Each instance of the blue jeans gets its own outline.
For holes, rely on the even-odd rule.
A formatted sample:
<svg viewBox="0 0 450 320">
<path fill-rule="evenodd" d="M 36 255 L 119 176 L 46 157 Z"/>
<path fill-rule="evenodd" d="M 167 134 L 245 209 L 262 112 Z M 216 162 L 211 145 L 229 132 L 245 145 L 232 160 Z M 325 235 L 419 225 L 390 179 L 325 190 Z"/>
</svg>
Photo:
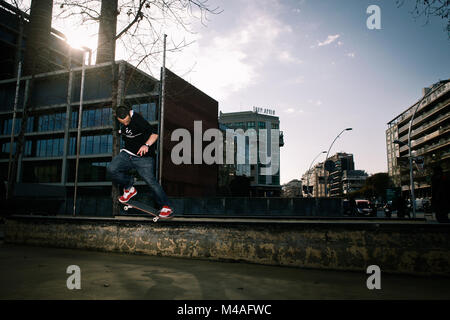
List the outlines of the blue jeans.
<svg viewBox="0 0 450 320">
<path fill-rule="evenodd" d="M 154 157 L 139 157 L 133 156 L 123 151 L 114 157 L 108 166 L 108 172 L 111 174 L 112 182 L 128 190 L 134 185 L 134 179 L 129 172 L 132 169 L 136 169 L 138 173 L 148 185 L 153 194 L 153 198 L 159 206 L 169 205 L 168 199 L 160 184 L 157 181 L 154 175 Z"/>
</svg>

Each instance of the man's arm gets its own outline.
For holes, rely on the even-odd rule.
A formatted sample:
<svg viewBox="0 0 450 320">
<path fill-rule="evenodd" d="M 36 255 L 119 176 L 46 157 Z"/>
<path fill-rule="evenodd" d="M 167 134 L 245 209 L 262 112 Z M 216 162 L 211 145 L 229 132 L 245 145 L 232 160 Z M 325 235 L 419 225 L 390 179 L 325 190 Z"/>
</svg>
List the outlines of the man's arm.
<svg viewBox="0 0 450 320">
<path fill-rule="evenodd" d="M 146 144 L 142 146 L 141 147 L 138 152 L 137 155 L 143 156 L 144 155 L 149 151 L 149 147 L 150 146 L 157 141 L 158 137 L 158 135 L 154 133 L 152 133 L 149 138 L 146 142 Z M 146 145 L 150 145 L 148 146 Z"/>
<path fill-rule="evenodd" d="M 154 127 L 150 125 L 148 121 L 143 118 L 140 114 L 136 114 L 138 123 L 144 132 L 150 133 L 149 137 L 143 146 L 142 145 L 137 153 L 137 155 L 142 156 L 146 154 L 149 150 L 149 146 L 153 145 L 157 140 L 159 135 L 155 133 Z"/>
</svg>

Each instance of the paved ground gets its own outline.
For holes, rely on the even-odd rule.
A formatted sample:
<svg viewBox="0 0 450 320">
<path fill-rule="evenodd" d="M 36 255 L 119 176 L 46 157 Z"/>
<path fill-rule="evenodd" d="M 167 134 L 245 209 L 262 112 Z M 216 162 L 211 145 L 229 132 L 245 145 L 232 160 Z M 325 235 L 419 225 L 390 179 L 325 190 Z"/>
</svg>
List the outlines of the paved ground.
<svg viewBox="0 0 450 320">
<path fill-rule="evenodd" d="M 368 290 L 366 286 L 367 274 L 361 273 L 309 270 L 238 263 L 230 263 L 97 252 L 76 250 L 21 246 L 0 244 L 0 299 L 270 299 L 439 299 L 450 299 L 450 278 L 431 278 L 381 274 L 381 290 Z M 81 290 L 69 290 L 66 285 L 67 277 L 66 270 L 69 265 L 78 265 L 81 270 Z"/>
</svg>

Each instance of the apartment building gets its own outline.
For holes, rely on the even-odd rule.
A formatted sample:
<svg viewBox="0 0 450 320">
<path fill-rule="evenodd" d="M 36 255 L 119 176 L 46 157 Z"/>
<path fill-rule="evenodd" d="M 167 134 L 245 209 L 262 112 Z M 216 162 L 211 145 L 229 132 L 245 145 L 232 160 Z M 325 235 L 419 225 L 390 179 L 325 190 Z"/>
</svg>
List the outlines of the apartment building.
<svg viewBox="0 0 450 320">
<path fill-rule="evenodd" d="M 409 192 L 410 188 L 408 138 L 411 124 L 410 138 L 411 142 L 411 152 L 414 162 L 413 167 L 414 185 L 416 197 L 426 197 L 431 196 L 431 188 L 430 181 L 433 167 L 441 166 L 445 173 L 450 171 L 450 80 L 443 80 L 423 89 L 421 98 L 415 103 L 388 123 L 386 134 L 387 159 L 389 175 L 396 186 L 401 188 L 403 192 Z"/>
</svg>

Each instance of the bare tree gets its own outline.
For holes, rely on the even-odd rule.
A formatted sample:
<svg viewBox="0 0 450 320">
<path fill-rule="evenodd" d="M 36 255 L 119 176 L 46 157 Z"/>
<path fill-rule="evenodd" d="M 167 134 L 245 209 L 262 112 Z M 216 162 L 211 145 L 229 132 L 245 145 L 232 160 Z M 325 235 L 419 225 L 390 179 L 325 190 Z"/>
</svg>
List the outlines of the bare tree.
<svg viewBox="0 0 450 320">
<path fill-rule="evenodd" d="M 59 0 L 55 2 L 61 10 L 57 17 L 61 19 L 77 16 L 81 24 L 100 22 L 97 52 L 97 62 L 115 62 L 115 50 L 117 40 L 121 41 L 124 48 L 127 48 L 128 61 L 133 60 L 136 69 L 143 64 L 146 70 L 150 71 L 149 60 L 157 60 L 162 50 L 163 32 L 162 24 L 171 23 L 189 32 L 190 19 L 193 17 L 198 18 L 204 25 L 208 19 L 207 15 L 220 13 L 218 8 L 210 8 L 207 0 L 126 0 L 120 1 L 114 0 L 89 1 L 85 0 Z M 119 142 L 120 138 L 118 134 L 117 122 L 114 117 L 117 106 L 124 101 L 117 101 L 124 97 L 118 97 L 118 79 L 117 70 L 114 63 L 112 63 L 112 103 L 113 127 L 113 157 L 119 153 Z M 119 205 L 116 200 L 120 192 L 116 186 L 112 187 L 113 215 L 117 215 L 119 211 Z M 191 43 L 181 39 L 178 43 L 172 42 L 168 49 L 170 51 L 178 51 Z M 132 78 L 129 76 L 129 81 L 125 85 L 125 93 Z M 115 29 L 119 25 L 119 32 Z"/>
<path fill-rule="evenodd" d="M 450 0 L 416 0 L 411 12 L 415 18 L 425 18 L 426 21 L 425 24 L 429 24 L 431 17 L 438 17 L 445 21 L 445 28 L 450 40 Z M 405 5 L 405 0 L 395 0 L 398 7 Z M 411 1 L 407 2 L 410 3 Z"/>
<path fill-rule="evenodd" d="M 164 25 L 172 24 L 188 32 L 192 32 L 190 27 L 192 19 L 198 19 L 204 26 L 208 22 L 208 14 L 217 14 L 221 12 L 218 7 L 211 8 L 207 0 L 54 0 L 55 19 L 70 19 L 76 24 L 72 27 L 100 24 L 99 35 L 97 58 L 98 62 L 111 62 L 112 68 L 112 94 L 113 136 L 113 157 L 119 153 L 119 137 L 117 131 L 117 122 L 114 117 L 118 103 L 118 79 L 117 70 L 114 63 L 115 59 L 116 42 L 120 41 L 126 52 L 126 60 L 135 65 L 135 69 L 143 66 L 146 71 L 151 71 L 150 65 L 160 65 L 159 58 L 161 54 L 164 29 Z M 183 39 L 176 42 L 174 41 L 168 44 L 167 51 L 177 52 L 192 43 Z M 8 0 L 14 6 L 26 12 L 30 10 L 30 2 L 22 0 Z M 15 164 L 23 150 L 23 132 L 21 132 L 18 147 L 15 154 Z M 26 107 L 23 113 L 21 131 L 26 127 Z M 113 215 L 118 214 L 119 208 L 117 202 L 113 201 Z M 116 200 L 120 192 L 113 187 L 112 198 Z M 32 96 L 33 81 L 31 81 L 29 97 Z M 128 86 L 129 81 L 125 86 L 125 91 Z"/>
</svg>

